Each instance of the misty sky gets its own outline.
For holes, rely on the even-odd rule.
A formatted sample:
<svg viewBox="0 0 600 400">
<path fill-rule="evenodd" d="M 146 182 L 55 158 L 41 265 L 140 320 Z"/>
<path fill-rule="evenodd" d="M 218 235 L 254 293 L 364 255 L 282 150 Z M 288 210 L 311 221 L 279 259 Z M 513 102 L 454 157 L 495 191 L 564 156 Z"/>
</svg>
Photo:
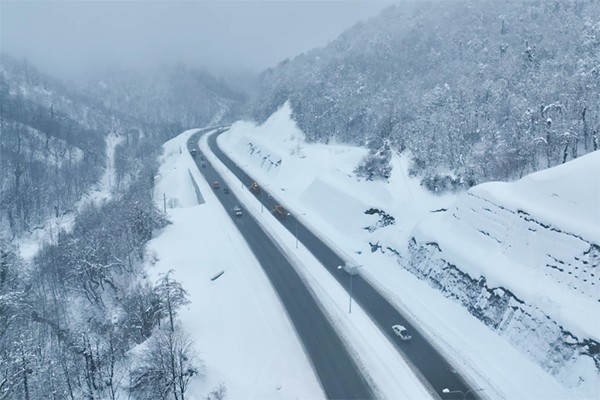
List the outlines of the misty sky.
<svg viewBox="0 0 600 400">
<path fill-rule="evenodd" d="M 66 78 L 78 78 L 110 68 L 141 68 L 180 63 L 205 68 L 214 73 L 247 70 L 257 72 L 274 65 L 286 58 L 325 44 L 334 39 L 344 30 L 360 20 L 364 20 L 376 15 L 392 2 L 306 1 L 276 1 L 266 2 L 244 1 L 186 1 L 10 1 L 0 0 L 0 50 L 14 56 L 26 57 L 42 70 Z"/>
</svg>

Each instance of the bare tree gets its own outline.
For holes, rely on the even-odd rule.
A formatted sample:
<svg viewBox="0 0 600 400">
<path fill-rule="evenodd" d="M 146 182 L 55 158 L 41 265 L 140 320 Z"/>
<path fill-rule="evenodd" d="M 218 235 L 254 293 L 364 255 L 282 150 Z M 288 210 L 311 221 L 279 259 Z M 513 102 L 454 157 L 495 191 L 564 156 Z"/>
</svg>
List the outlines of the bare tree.
<svg viewBox="0 0 600 400">
<path fill-rule="evenodd" d="M 175 325 L 173 330 L 169 327 L 162 327 L 156 330 L 152 337 L 147 341 L 139 357 L 138 366 L 132 372 L 132 383 L 130 387 L 131 392 L 138 398 L 166 399 L 171 397 L 175 400 L 185 400 L 185 394 L 192 379 L 197 376 L 201 375 L 201 365 L 193 351 L 193 342 L 179 325 Z"/>
</svg>

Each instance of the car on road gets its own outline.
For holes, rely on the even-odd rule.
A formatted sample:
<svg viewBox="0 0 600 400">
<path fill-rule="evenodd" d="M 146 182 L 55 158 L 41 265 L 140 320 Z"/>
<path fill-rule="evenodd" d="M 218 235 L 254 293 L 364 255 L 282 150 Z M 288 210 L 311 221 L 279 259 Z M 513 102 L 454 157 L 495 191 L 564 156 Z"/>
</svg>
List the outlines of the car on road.
<svg viewBox="0 0 600 400">
<path fill-rule="evenodd" d="M 404 326 L 400 325 L 393 325 L 392 328 L 394 332 L 401 340 L 406 341 L 410 340 L 412 337 L 408 332 L 408 331 Z"/>
<path fill-rule="evenodd" d="M 233 212 L 236 216 L 241 217 L 242 215 L 242 209 L 238 206 L 234 206 L 233 208 Z"/>
<path fill-rule="evenodd" d="M 212 188 L 215 189 L 219 189 L 220 185 L 218 181 L 214 181 L 212 184 Z"/>
<path fill-rule="evenodd" d="M 197 150 L 195 149 L 191 149 L 191 155 L 195 157 L 197 153 Z"/>
<path fill-rule="evenodd" d="M 228 194 L 230 193 L 230 189 L 227 187 L 226 186 L 223 190 L 224 194 Z"/>
<path fill-rule="evenodd" d="M 201 165 L 202 168 L 206 168 L 206 163 L 202 162 Z"/>
</svg>

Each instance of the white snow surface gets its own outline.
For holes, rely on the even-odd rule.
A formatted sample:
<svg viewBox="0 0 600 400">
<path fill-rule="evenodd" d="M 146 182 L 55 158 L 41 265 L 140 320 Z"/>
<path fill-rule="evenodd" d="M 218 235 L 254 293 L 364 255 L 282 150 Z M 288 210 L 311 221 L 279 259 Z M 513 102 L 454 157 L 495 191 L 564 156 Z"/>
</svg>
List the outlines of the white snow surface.
<svg viewBox="0 0 600 400">
<path fill-rule="evenodd" d="M 518 181 L 509 183 L 495 182 L 488 183 L 477 186 L 472 191 L 477 194 L 495 201 L 512 210 L 525 210 L 538 220 L 557 227 L 564 231 L 580 236 L 593 243 L 600 244 L 600 151 L 596 151 L 556 167 L 534 173 L 523 178 Z"/>
<path fill-rule="evenodd" d="M 538 285 L 519 284 L 520 277 L 532 284 L 538 277 L 522 265 L 502 269 L 495 263 L 488 263 L 492 255 L 515 260 L 509 252 L 505 254 L 469 231 L 468 218 L 459 229 L 449 218 L 461 198 L 454 195 L 437 196 L 425 191 L 416 179 L 408 177 L 409 158 L 395 153 L 392 159 L 392 175 L 388 182 L 357 180 L 352 171 L 366 153 L 365 149 L 344 145 L 306 144 L 303 134 L 290 118 L 290 108 L 287 103 L 260 126 L 245 122 L 237 122 L 217 140 L 223 150 L 293 213 L 297 215 L 348 259 L 362 266 L 360 273 L 383 291 L 397 307 L 407 313 L 422 330 L 473 382 L 488 398 L 519 398 L 536 399 L 559 398 L 596 398 L 600 390 L 600 383 L 592 381 L 588 389 L 567 388 L 456 303 L 400 267 L 392 249 L 402 257 L 406 255 L 409 237 L 421 235 L 450 243 L 474 275 L 481 274 L 546 310 L 545 304 L 556 308 L 553 315 L 568 328 L 588 337 L 598 337 L 598 307 L 590 298 L 590 293 L 577 293 L 558 282 L 547 279 Z M 598 168 L 600 151 L 558 167 L 534 174 L 513 183 L 490 183 L 471 189 L 469 196 L 475 200 L 480 196 L 515 212 L 522 209 L 537 220 L 598 244 L 599 220 Z M 395 224 L 382 227 L 377 225 L 379 215 L 365 215 L 371 206 L 395 217 Z M 381 245 L 381 251 L 372 252 L 369 243 Z"/>
</svg>

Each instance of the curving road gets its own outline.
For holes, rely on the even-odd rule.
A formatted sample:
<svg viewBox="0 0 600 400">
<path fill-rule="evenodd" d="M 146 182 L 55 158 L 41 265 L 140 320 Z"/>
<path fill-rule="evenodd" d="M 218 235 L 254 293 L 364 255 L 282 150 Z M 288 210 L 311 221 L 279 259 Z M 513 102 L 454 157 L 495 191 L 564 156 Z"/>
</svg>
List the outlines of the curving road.
<svg viewBox="0 0 600 400">
<path fill-rule="evenodd" d="M 359 275 L 354 275 L 351 282 L 349 275 L 340 271 L 337 267 L 344 264 L 344 260 L 317 237 L 292 215 L 281 222 L 321 263 L 348 291 L 352 283 L 353 299 L 369 314 L 371 318 L 388 337 L 418 372 L 424 384 L 429 385 L 431 391 L 444 399 L 480 399 L 477 395 L 478 390 L 469 386 L 463 378 L 429 341 L 421 334 L 417 328 L 368 282 Z M 220 149 L 216 141 L 217 136 L 226 130 L 210 136 L 208 141 L 211 151 L 248 187 L 254 180 L 247 174 Z M 412 340 L 403 343 L 392 331 L 391 327 L 396 324 L 402 324 L 412 333 Z M 262 190 L 258 198 L 268 210 L 272 209 L 276 202 Z M 443 393 L 446 388 L 452 393 Z"/>
<path fill-rule="evenodd" d="M 242 234 L 261 265 L 282 302 L 312 364 L 327 398 L 334 399 L 374 399 L 373 392 L 337 334 L 331 323 L 320 308 L 318 303 L 281 250 L 265 233 L 253 217 L 244 210 L 241 217 L 234 216 L 232 207 L 242 204 L 233 193 L 226 194 L 222 185 L 223 179 L 214 169 L 196 145 L 198 138 L 209 130 L 202 130 L 192 136 L 188 144 L 189 151 L 196 149 L 195 161 L 202 174 L 209 183 L 219 181 L 222 186 L 218 189 L 213 189 L 217 197 L 228 212 L 234 223 Z"/>
</svg>

